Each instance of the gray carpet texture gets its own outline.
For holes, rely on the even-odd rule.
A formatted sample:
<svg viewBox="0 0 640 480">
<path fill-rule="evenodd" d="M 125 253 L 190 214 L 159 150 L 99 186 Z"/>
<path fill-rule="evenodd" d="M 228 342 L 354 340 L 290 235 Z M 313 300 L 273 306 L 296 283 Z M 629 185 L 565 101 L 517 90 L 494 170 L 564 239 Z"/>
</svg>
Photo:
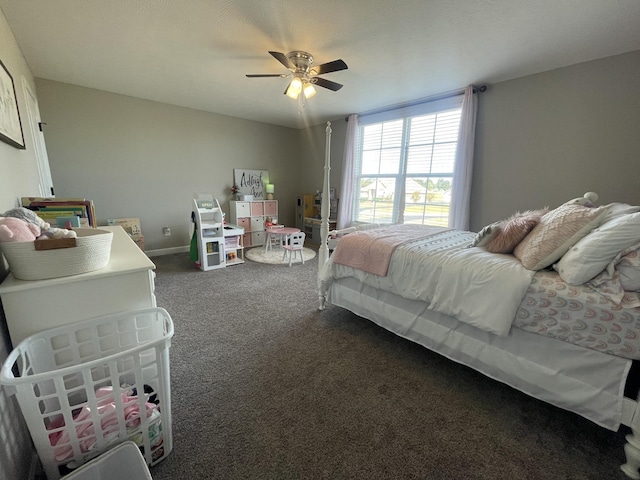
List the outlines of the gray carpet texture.
<svg viewBox="0 0 640 480">
<path fill-rule="evenodd" d="M 174 448 L 169 457 L 150 469 L 154 480 L 187 479 L 408 479 L 456 480 L 569 479 L 626 480 L 619 467 L 624 461 L 624 434 L 629 431 L 610 432 L 576 415 L 531 398 L 511 388 L 393 334 L 345 310 L 332 306 L 319 312 L 316 286 L 317 256 L 306 264 L 274 265 L 251 262 L 207 272 L 199 271 L 189 260 L 186 253 L 151 258 L 157 266 L 156 291 L 158 305 L 168 310 L 176 327 L 170 350 Z"/>
</svg>

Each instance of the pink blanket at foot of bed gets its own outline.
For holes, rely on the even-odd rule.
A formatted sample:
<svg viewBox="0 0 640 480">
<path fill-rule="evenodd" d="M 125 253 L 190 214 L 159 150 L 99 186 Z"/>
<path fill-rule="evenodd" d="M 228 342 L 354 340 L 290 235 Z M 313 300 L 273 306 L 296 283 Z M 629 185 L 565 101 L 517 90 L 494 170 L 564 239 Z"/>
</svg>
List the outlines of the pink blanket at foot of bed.
<svg viewBox="0 0 640 480">
<path fill-rule="evenodd" d="M 445 228 L 420 225 L 403 224 L 363 231 L 357 231 L 341 238 L 333 255 L 333 262 L 368 272 L 380 276 L 386 276 L 393 251 L 400 245 L 425 238 L 449 229 Z"/>
</svg>

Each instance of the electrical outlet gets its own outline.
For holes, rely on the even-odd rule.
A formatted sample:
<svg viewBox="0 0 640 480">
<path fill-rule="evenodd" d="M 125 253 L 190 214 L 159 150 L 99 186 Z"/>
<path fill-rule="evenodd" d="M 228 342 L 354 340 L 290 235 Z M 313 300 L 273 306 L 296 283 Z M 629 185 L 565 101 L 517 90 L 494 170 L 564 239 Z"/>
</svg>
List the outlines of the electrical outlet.
<svg viewBox="0 0 640 480">
<path fill-rule="evenodd" d="M 171 235 L 171 231 L 170 227 L 166 226 L 167 227 L 163 227 L 163 233 L 165 236 L 169 236 Z"/>
</svg>

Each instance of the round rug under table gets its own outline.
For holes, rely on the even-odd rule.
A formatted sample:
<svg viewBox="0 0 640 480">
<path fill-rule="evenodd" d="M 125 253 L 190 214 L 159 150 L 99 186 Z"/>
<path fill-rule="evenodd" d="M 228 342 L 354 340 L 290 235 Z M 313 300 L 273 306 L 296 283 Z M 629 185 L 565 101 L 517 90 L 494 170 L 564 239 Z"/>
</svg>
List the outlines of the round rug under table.
<svg viewBox="0 0 640 480">
<path fill-rule="evenodd" d="M 283 259 L 284 250 L 280 248 L 273 248 L 267 252 L 264 251 L 264 246 L 257 246 L 244 251 L 245 259 L 260 263 L 275 264 L 284 264 L 288 265 L 289 261 L 289 254 Z M 304 247 L 302 253 L 305 262 L 314 258 L 316 254 L 316 251 L 312 249 Z M 292 264 L 301 263 L 297 253 L 292 263 Z"/>
</svg>

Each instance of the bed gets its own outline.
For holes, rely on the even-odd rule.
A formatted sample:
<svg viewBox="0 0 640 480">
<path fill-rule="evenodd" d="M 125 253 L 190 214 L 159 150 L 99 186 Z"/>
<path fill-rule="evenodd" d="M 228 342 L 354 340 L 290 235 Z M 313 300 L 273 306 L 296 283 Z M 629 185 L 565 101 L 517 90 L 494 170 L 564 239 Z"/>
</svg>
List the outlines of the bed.
<svg viewBox="0 0 640 480">
<path fill-rule="evenodd" d="M 624 473 L 631 478 L 640 480 L 640 406 L 637 387 L 632 387 L 630 377 L 640 357 L 640 207 L 624 204 L 596 205 L 594 194 L 586 194 L 557 207 L 519 213 L 483 228 L 479 233 L 413 225 L 400 225 L 357 231 L 352 228 L 337 242 L 340 231 L 329 232 L 327 195 L 323 195 L 318 277 L 320 309 L 330 304 L 350 310 L 392 332 L 461 363 L 536 398 L 578 414 L 607 429 L 617 431 L 624 424 L 633 432 L 626 436 Z M 331 123 L 327 124 L 327 143 L 323 190 L 329 192 Z M 331 236 L 334 249 L 330 255 L 328 244 Z"/>
</svg>

